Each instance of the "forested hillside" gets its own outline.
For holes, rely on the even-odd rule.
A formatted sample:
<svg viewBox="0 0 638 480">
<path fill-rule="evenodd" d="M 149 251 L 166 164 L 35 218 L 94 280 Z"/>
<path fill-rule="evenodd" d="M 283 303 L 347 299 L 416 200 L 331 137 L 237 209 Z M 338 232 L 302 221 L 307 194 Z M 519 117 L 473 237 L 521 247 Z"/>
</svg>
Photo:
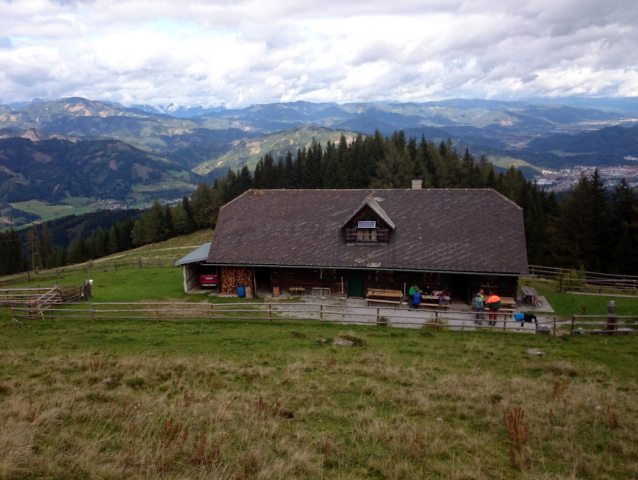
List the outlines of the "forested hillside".
<svg viewBox="0 0 638 480">
<path fill-rule="evenodd" d="M 299 149 L 276 161 L 269 152 L 261 158 L 252 173 L 245 164 L 239 171 L 231 169 L 211 186 L 201 182 L 189 200 L 185 195 L 181 204 L 173 208 L 163 207 L 157 202 L 137 220 L 130 219 L 116 223 L 110 228 L 96 228 L 90 234 L 87 229 L 71 243 L 67 251 L 57 248 L 54 258 L 49 259 L 49 266 L 58 266 L 70 262 L 78 262 L 204 228 L 215 227 L 220 207 L 250 189 L 281 188 L 409 188 L 413 176 L 422 176 L 424 188 L 493 188 L 523 207 L 529 263 L 597 271 L 633 274 L 638 273 L 638 203 L 635 192 L 623 182 L 610 192 L 605 189 L 597 174 L 592 178 L 583 178 L 560 205 L 553 194 L 545 193 L 513 168 L 499 174 L 485 157 L 475 159 L 467 149 L 460 157 L 450 142 L 435 143 L 424 139 L 406 138 L 402 131 L 387 138 L 378 133 L 364 138 L 361 134 L 349 143 L 344 135 L 336 143 L 327 142 L 323 145 L 313 140 L 308 148 Z M 34 229 L 32 234 L 41 239 L 44 234 L 42 229 Z M 489 228 L 489 225 L 476 225 L 475 228 Z"/>
<path fill-rule="evenodd" d="M 176 197 L 192 190 L 200 177 L 181 166 L 118 141 L 109 140 L 73 142 L 54 139 L 36 142 L 22 138 L 0 139 L 0 200 L 7 202 L 18 202 L 36 199 L 56 204 L 70 197 L 92 197 L 124 200 L 128 198 L 141 200 L 152 195 L 160 186 L 178 190 Z"/>
</svg>

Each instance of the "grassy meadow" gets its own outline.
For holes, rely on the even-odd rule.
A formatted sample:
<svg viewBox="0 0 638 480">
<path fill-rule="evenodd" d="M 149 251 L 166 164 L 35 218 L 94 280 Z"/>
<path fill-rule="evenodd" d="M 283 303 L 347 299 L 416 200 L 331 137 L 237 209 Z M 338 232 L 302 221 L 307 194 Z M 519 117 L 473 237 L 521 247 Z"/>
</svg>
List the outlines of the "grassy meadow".
<svg viewBox="0 0 638 480">
<path fill-rule="evenodd" d="M 564 337 L 555 340 L 543 336 L 484 333 L 400 330 L 391 328 L 357 327 L 346 333 L 337 325 L 253 322 L 155 322 L 133 321 L 112 323 L 40 322 L 17 324 L 5 320 L 0 335 L 0 478 L 26 478 L 416 478 L 488 479 L 495 478 L 638 478 L 638 391 L 636 361 L 638 346 L 634 338 Z M 331 345 L 339 334 L 355 340 L 360 345 L 347 348 Z M 529 356 L 525 350 L 538 347 L 546 356 Z"/>
</svg>

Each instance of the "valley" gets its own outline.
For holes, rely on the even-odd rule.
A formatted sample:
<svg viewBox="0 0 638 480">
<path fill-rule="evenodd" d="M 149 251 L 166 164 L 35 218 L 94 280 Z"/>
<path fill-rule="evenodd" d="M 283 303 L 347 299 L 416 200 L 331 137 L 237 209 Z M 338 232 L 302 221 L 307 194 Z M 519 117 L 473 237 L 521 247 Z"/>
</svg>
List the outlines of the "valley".
<svg viewBox="0 0 638 480">
<path fill-rule="evenodd" d="M 171 110 L 140 105 L 130 108 L 109 102 L 74 97 L 57 100 L 32 102 L 19 108 L 7 105 L 0 106 L 0 226 L 19 225 L 107 208 L 137 208 L 148 206 L 155 197 L 163 201 L 175 200 L 193 191 L 199 182 L 211 182 L 225 175 L 229 168 L 238 171 L 245 165 L 252 170 L 267 152 L 277 161 L 290 151 L 295 157 L 298 150 L 309 149 L 313 139 L 325 148 L 328 142 L 336 144 L 343 134 L 349 144 L 359 135 L 374 135 L 376 130 L 386 137 L 401 129 L 407 138 L 426 139 L 436 144 L 449 139 L 460 154 L 467 148 L 477 160 L 483 154 L 501 172 L 514 165 L 529 179 L 548 180 L 541 171 L 571 170 L 579 165 L 592 169 L 597 167 L 604 171 L 632 163 L 631 158 L 638 157 L 638 107 L 631 101 L 612 103 L 592 100 L 582 105 L 492 101 L 463 99 L 421 103 L 355 103 L 345 104 L 298 102 L 255 105 L 241 109 L 206 108 L 174 109 L 179 115 L 171 115 Z M 569 183 L 552 181 L 552 189 L 569 188 Z"/>
</svg>

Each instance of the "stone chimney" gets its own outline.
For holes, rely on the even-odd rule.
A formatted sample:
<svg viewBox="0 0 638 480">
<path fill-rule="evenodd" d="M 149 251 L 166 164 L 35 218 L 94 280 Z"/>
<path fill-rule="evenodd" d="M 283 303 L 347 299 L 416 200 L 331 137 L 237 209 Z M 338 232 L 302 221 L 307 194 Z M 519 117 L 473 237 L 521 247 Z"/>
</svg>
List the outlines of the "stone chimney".
<svg viewBox="0 0 638 480">
<path fill-rule="evenodd" d="M 423 178 L 421 177 L 413 177 L 412 180 L 412 190 L 422 190 L 423 180 Z"/>
</svg>

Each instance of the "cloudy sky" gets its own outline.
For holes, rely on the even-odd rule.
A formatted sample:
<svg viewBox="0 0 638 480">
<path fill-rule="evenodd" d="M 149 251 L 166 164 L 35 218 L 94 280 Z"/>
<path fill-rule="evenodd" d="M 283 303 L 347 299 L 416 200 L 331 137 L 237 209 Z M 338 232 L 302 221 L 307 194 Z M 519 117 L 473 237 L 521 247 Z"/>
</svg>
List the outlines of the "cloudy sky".
<svg viewBox="0 0 638 480">
<path fill-rule="evenodd" d="M 456 97 L 504 99 L 562 96 L 638 96 L 638 2 L 634 0 L 378 0 L 265 1 L 243 0 L 0 0 L 0 103 L 76 95 L 131 104 L 166 104 L 240 107 L 256 103 L 303 100 L 339 102 L 368 101 L 424 101 Z"/>
</svg>

